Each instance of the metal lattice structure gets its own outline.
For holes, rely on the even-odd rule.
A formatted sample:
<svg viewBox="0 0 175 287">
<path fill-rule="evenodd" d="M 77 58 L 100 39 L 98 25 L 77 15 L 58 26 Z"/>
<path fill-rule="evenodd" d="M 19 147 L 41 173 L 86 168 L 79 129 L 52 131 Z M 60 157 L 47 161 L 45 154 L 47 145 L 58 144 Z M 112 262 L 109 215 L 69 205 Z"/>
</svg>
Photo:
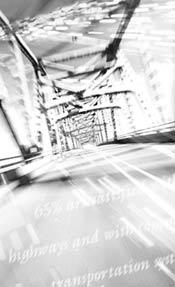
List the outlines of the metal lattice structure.
<svg viewBox="0 0 175 287">
<path fill-rule="evenodd" d="M 29 126 L 29 136 L 35 141 L 29 145 L 35 144 L 44 151 L 50 150 L 54 147 L 58 146 L 60 150 L 67 150 L 76 148 L 87 142 L 91 142 L 94 144 L 99 144 L 111 141 L 117 141 L 117 139 L 128 133 L 133 133 L 142 128 L 148 128 L 154 125 L 167 122 L 161 104 L 161 95 L 160 90 L 157 84 L 157 72 L 154 64 L 154 60 L 150 53 L 140 47 L 140 53 L 149 83 L 150 83 L 151 93 L 146 93 L 139 83 L 139 78 L 130 62 L 120 48 L 123 37 L 134 14 L 140 3 L 140 0 L 135 0 L 129 1 L 125 0 L 114 3 L 110 3 L 110 5 L 102 4 L 98 7 L 90 4 L 89 8 L 100 13 L 102 21 L 107 19 L 112 20 L 112 16 L 118 13 L 120 16 L 113 39 L 109 41 L 93 38 L 86 36 L 80 37 L 79 34 L 68 34 L 63 31 L 59 36 L 60 43 L 65 41 L 74 45 L 72 50 L 58 52 L 57 47 L 53 47 L 50 55 L 44 54 L 42 59 L 35 56 L 31 50 L 25 43 L 20 35 L 16 33 L 13 28 L 3 14 L 1 16 L 1 22 L 3 27 L 13 39 L 12 44 L 14 52 L 18 44 L 18 46 L 23 54 L 29 62 L 28 66 L 32 67 L 33 87 L 33 92 L 27 106 L 23 109 L 27 114 L 30 110 L 31 102 L 34 111 L 33 122 L 32 124 L 28 118 L 27 122 Z M 76 12 L 78 16 L 85 11 L 80 7 L 76 6 L 67 10 L 73 18 Z M 24 87 L 25 80 L 23 75 L 26 73 L 22 67 L 20 77 L 22 81 L 23 92 L 28 89 Z M 51 17 L 56 20 L 58 10 L 47 18 L 49 22 Z M 15 52 L 16 59 L 22 63 L 19 52 Z M 6 35 L 2 36 L 5 40 Z M 88 46 L 85 45 L 88 40 Z M 77 49 L 73 48 L 77 45 Z"/>
</svg>

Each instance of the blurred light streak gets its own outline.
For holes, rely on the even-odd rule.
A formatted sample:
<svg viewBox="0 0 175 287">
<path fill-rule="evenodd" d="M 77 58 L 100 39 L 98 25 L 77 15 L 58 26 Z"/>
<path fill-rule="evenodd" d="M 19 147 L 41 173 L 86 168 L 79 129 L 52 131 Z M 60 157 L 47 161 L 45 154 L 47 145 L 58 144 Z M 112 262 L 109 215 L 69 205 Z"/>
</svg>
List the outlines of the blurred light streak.
<svg viewBox="0 0 175 287">
<path fill-rule="evenodd" d="M 66 20 L 65 19 L 65 23 L 70 26 L 75 25 L 79 25 L 79 20 L 76 19 L 72 20 L 68 20 L 70 19 Z"/>
<path fill-rule="evenodd" d="M 84 36 L 83 33 L 75 32 L 71 32 L 67 35 L 78 37 L 79 37 L 82 36 L 80 37 Z"/>
<path fill-rule="evenodd" d="M 51 36 L 50 35 L 52 36 L 53 34 L 54 36 L 59 34 L 59 32 L 57 31 L 49 30 L 51 31 L 47 31 L 47 35 Z M 52 37 L 51 39 L 53 39 Z M 42 34 L 42 36 L 43 36 L 43 35 Z"/>
<path fill-rule="evenodd" d="M 103 177 L 102 179 L 107 182 L 107 185 L 108 183 L 111 187 L 112 188 L 118 189 L 119 192 L 121 192 L 120 188 L 116 183 L 115 181 L 115 183 L 111 182 L 113 181 L 108 178 L 107 177 L 107 176 Z"/>
<path fill-rule="evenodd" d="M 108 24 L 115 23 L 116 23 L 116 20 L 114 19 L 109 19 L 111 18 L 107 19 L 103 19 L 98 22 L 107 24 L 110 23 Z"/>
<path fill-rule="evenodd" d="M 90 34 L 94 35 L 92 34 L 96 35 L 100 35 L 104 34 L 104 32 L 98 31 L 88 31 L 88 34 Z"/>
<path fill-rule="evenodd" d="M 145 212 L 143 217 L 143 214 L 138 212 L 137 211 L 137 216 L 139 216 L 139 219 L 143 221 L 143 222 L 140 226 L 139 224 L 139 229 L 144 230 L 149 233 L 159 242 L 168 248 L 168 249 L 173 251 L 174 249 L 174 244 L 173 239 L 170 233 L 163 229 L 161 224 L 158 222 L 153 221 L 153 220 L 150 214 L 145 214 Z M 132 212 L 136 213 L 133 205 Z"/>
<path fill-rule="evenodd" d="M 52 30 L 54 28 L 51 26 L 44 26 L 43 29 L 47 31 Z"/>
<path fill-rule="evenodd" d="M 28 233 L 29 233 L 32 240 L 34 244 L 39 244 L 40 242 L 40 241 L 35 231 L 33 226 L 31 225 L 33 224 L 27 224 L 26 229 L 27 227 Z"/>
<path fill-rule="evenodd" d="M 145 7 L 139 6 L 141 7 L 136 8 L 135 13 L 139 13 L 148 12 L 150 11 L 149 7 Z"/>
<path fill-rule="evenodd" d="M 76 191 L 74 188 L 73 192 L 73 193 L 80 201 L 82 203 L 86 206 L 90 206 L 95 204 L 95 200 L 86 193 L 88 192 L 86 192 L 81 188 L 77 188 L 73 183 L 73 185 L 75 189 L 76 187 Z"/>
<path fill-rule="evenodd" d="M 174 36 L 174 31 L 170 30 L 154 30 L 149 32 L 152 34 L 159 35 L 160 35 L 164 37 L 165 36 Z"/>
<path fill-rule="evenodd" d="M 161 38 L 157 36 L 153 36 L 145 34 L 144 37 L 143 35 L 144 40 L 155 41 L 154 44 L 156 41 L 160 41 L 161 39 Z M 146 33 L 146 32 L 145 31 L 145 33 Z M 138 34 L 138 36 L 139 36 L 139 35 Z M 153 45 L 153 42 L 152 43 Z"/>
<path fill-rule="evenodd" d="M 134 232 L 141 240 L 146 246 L 150 248 L 154 246 L 154 244 L 150 239 L 145 236 L 143 232 L 139 230 L 129 221 L 126 218 L 122 217 L 121 216 L 120 220 L 127 225 L 130 229 L 134 231 Z"/>
<path fill-rule="evenodd" d="M 82 2 L 84 3 L 79 3 L 78 7 L 81 8 L 85 9 L 86 8 L 88 7 L 88 3 Z"/>
<path fill-rule="evenodd" d="M 169 10 L 169 7 L 164 4 L 165 5 L 160 5 L 155 9 L 158 11 L 164 10 L 166 12 L 168 8 Z"/>
<path fill-rule="evenodd" d="M 174 42 L 169 42 L 159 41 L 155 43 L 155 45 L 160 46 L 167 47 L 171 47 L 169 48 L 174 47 L 175 47 L 175 42 L 173 43 Z"/>
<path fill-rule="evenodd" d="M 58 26 L 54 28 L 59 31 L 63 31 L 68 30 L 68 27 L 66 26 Z"/>
<path fill-rule="evenodd" d="M 126 33 L 123 37 L 123 39 L 130 40 L 137 39 L 138 37 L 138 35 L 136 34 L 128 34 Z"/>
<path fill-rule="evenodd" d="M 153 8 L 156 7 L 160 6 L 162 4 L 154 3 L 149 3 L 145 4 L 142 4 L 142 6 L 146 5 L 145 6 Z"/>
<path fill-rule="evenodd" d="M 94 183 L 92 182 L 93 181 L 88 178 L 85 178 L 85 181 L 96 191 L 97 191 L 98 194 L 101 194 L 102 192 L 101 188 Z"/>
<path fill-rule="evenodd" d="M 91 195 L 90 197 L 88 193 L 87 195 L 87 191 L 86 191 L 81 188 L 81 190 L 79 187 L 77 191 L 88 201 L 90 205 L 94 205 L 95 204 L 95 200 Z"/>
<path fill-rule="evenodd" d="M 121 163 L 128 166 L 129 167 L 137 171 L 151 179 L 161 185 L 170 190 L 174 192 L 175 190 L 173 185 L 161 179 L 156 176 L 152 175 L 151 173 L 147 172 L 142 169 L 141 170 L 138 166 L 137 168 L 136 166 L 129 163 L 123 160 L 118 159 L 120 158 L 114 159 L 113 157 L 113 160 Z"/>
<path fill-rule="evenodd" d="M 154 212 L 147 207 L 145 207 L 144 210 L 152 217 L 157 220 L 160 224 L 161 225 L 162 225 L 170 231 L 174 233 L 175 232 L 175 228 L 174 228 L 169 224 L 168 223 L 165 219 L 159 216 Z"/>
<path fill-rule="evenodd" d="M 169 1 L 165 3 L 165 5 L 170 6 L 171 6 L 175 7 L 175 2 L 173 1 Z"/>
<path fill-rule="evenodd" d="M 175 216 L 175 211 L 173 207 L 167 203 L 157 195 L 153 192 L 151 191 L 150 193 L 150 189 L 142 185 L 138 180 L 133 177 L 128 173 L 126 172 L 112 161 L 105 156 L 103 156 L 105 160 L 111 164 L 111 165 L 115 167 L 116 171 L 117 170 L 127 178 L 136 186 L 158 206 L 166 213 L 170 215 L 170 216 L 174 218 Z M 120 160 L 118 160 L 121 162 L 124 162 Z M 136 169 L 140 170 L 139 168 Z M 168 185 L 169 187 L 169 184 Z"/>
<path fill-rule="evenodd" d="M 102 180 L 104 179 L 98 179 L 98 180 L 100 184 L 101 185 L 112 194 L 116 194 L 116 193 L 113 189 L 111 189 L 109 185 Z M 121 192 L 117 192 L 119 195 L 120 193 Z"/>
<path fill-rule="evenodd" d="M 123 14 L 113 14 L 112 13 L 111 18 L 119 18 L 119 19 L 123 17 Z"/>
<path fill-rule="evenodd" d="M 139 25 L 140 24 L 143 22 L 146 23 L 151 23 L 152 21 L 153 20 L 149 17 L 147 16 L 144 16 L 140 17 L 136 17 L 131 19 L 131 25 L 134 24 L 132 25 L 136 25 L 137 21 Z"/>
<path fill-rule="evenodd" d="M 164 154 L 172 159 L 175 159 L 175 152 L 171 152 L 168 148 L 169 147 L 157 146 L 150 146 L 149 148 L 156 150 L 163 154 Z"/>
<path fill-rule="evenodd" d="M 81 26 L 85 26 L 84 27 L 91 25 L 91 22 L 89 21 L 84 21 L 83 23 L 83 21 L 79 23 L 80 28 Z"/>
<path fill-rule="evenodd" d="M 83 205 L 88 207 L 89 205 L 89 201 L 88 203 L 87 199 L 83 198 L 85 197 L 81 195 L 78 190 L 73 190 L 73 194 Z"/>
<path fill-rule="evenodd" d="M 159 262 L 158 264 L 157 262 L 157 265 L 160 269 L 161 270 L 171 279 L 175 282 L 175 275 L 163 262 Z"/>
</svg>

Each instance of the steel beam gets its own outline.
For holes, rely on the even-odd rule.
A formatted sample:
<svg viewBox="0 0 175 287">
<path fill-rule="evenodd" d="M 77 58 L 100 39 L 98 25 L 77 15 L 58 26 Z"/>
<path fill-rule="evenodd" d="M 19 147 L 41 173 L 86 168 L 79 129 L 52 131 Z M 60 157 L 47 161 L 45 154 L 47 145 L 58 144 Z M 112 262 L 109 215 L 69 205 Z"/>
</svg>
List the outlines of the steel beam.
<svg viewBox="0 0 175 287">
<path fill-rule="evenodd" d="M 115 104 L 111 104 L 107 106 L 106 105 L 102 105 L 85 108 L 75 111 L 68 113 L 70 112 L 66 112 L 60 115 L 56 118 L 56 122 L 57 122 L 66 118 L 72 117 L 77 115 L 84 114 L 90 112 L 100 110 L 107 109 L 116 108 L 118 109 L 122 108 L 120 107 Z"/>
<path fill-rule="evenodd" d="M 79 58 L 81 58 L 97 54 L 99 54 L 105 51 L 107 44 L 108 43 L 103 43 L 98 45 L 85 48 L 78 49 L 69 51 L 45 58 L 45 60 L 50 61 L 57 63 L 74 59 Z"/>
<path fill-rule="evenodd" d="M 19 34 L 18 35 L 16 34 L 11 26 L 9 21 L 5 15 L 0 11 L 0 22 L 6 27 L 7 31 L 13 35 L 17 42 L 19 47 L 23 53 L 28 59 L 32 64 L 35 70 L 40 70 L 42 74 L 42 75 L 46 75 L 46 72 L 41 64 L 33 53 L 23 40 Z"/>
</svg>

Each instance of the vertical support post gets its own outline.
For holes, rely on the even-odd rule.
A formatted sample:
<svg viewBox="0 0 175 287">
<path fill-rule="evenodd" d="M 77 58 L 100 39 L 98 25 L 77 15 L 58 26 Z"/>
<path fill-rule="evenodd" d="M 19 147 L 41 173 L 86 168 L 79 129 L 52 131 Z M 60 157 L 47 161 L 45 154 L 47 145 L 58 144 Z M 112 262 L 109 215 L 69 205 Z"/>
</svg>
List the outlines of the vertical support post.
<svg viewBox="0 0 175 287">
<path fill-rule="evenodd" d="M 0 101 L 0 110 L 1 110 L 5 120 L 6 120 L 8 126 L 11 132 L 18 147 L 23 157 L 24 158 L 25 158 L 26 152 L 23 146 L 21 145 L 17 135 L 16 134 L 16 133 L 13 128 L 11 124 L 7 114 L 3 107 L 1 98 Z"/>
<path fill-rule="evenodd" d="M 117 136 L 116 125 L 115 118 L 114 109 L 111 109 L 111 116 L 113 128 L 114 140 L 114 141 L 117 140 Z M 110 95 L 109 96 L 110 103 L 113 103 L 113 97 L 114 96 Z"/>
<path fill-rule="evenodd" d="M 157 109 L 159 115 L 160 121 L 160 123 L 164 123 L 165 121 L 165 120 L 162 103 L 162 97 L 161 86 L 161 82 L 159 78 L 158 72 L 155 66 L 155 62 L 153 56 L 152 56 L 148 46 L 143 47 L 143 44 L 140 50 L 140 51 L 142 55 L 142 58 L 145 70 L 146 73 L 149 81 L 150 86 L 152 90 L 152 99 L 156 109 Z"/>
</svg>

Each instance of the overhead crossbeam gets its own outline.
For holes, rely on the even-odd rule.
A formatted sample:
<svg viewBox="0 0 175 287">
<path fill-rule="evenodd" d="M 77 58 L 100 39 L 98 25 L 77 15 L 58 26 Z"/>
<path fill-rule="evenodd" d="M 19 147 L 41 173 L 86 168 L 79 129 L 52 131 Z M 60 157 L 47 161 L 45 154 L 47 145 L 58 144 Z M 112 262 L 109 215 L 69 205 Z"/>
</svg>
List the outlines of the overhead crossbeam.
<svg viewBox="0 0 175 287">
<path fill-rule="evenodd" d="M 56 118 L 56 122 L 57 122 L 64 119 L 72 117 L 78 115 L 83 114 L 94 111 L 106 109 L 117 108 L 115 109 L 119 109 L 122 108 L 115 104 L 111 104 L 109 105 L 101 105 L 85 108 L 80 109 L 75 111 L 67 112 L 64 113 L 60 115 Z"/>
<path fill-rule="evenodd" d="M 74 94 L 79 93 L 80 89 L 78 86 L 78 84 L 76 85 L 72 83 L 71 82 L 71 86 L 70 84 L 60 80 L 55 80 L 54 83 L 56 87 L 66 91 L 74 93 Z M 53 87 L 53 83 L 52 83 L 51 79 L 42 78 L 40 77 L 39 79 L 40 83 L 44 85 Z"/>
<path fill-rule="evenodd" d="M 74 66 L 62 63 L 55 63 L 47 60 L 43 60 L 43 62 L 44 66 L 51 69 L 64 71 L 67 72 L 75 73 L 76 71 L 75 67 Z"/>
<path fill-rule="evenodd" d="M 68 96 L 63 96 L 55 100 L 50 101 L 45 103 L 44 106 L 46 110 L 55 108 L 59 106 L 64 105 L 68 103 L 72 103 L 71 102 L 76 100 L 76 98 L 74 96 L 70 95 Z"/>
<path fill-rule="evenodd" d="M 88 122 L 93 120 L 93 115 L 92 117 L 91 113 L 86 113 L 88 114 L 83 116 L 83 121 L 82 119 L 82 115 L 80 114 L 81 115 L 76 115 L 75 118 L 73 116 L 72 121 L 74 121 L 74 124 L 79 125 L 77 124 L 82 124 L 79 126 L 83 126 L 85 121 L 86 123 L 88 120 Z M 81 118 L 78 118 L 79 117 Z"/>
<path fill-rule="evenodd" d="M 93 91 L 87 91 L 84 97 L 82 98 L 89 98 L 99 96 L 111 94 L 115 95 L 123 93 L 133 93 L 132 89 L 128 88 L 127 88 L 124 86 L 120 86 L 116 88 L 106 88 L 96 89 Z"/>
<path fill-rule="evenodd" d="M 92 92 L 88 95 L 87 93 L 85 98 L 84 96 L 83 99 L 91 98 L 96 97 L 98 97 L 104 95 L 116 95 L 124 93 L 133 93 L 133 91 L 129 89 L 125 89 L 124 87 L 122 88 L 115 89 L 113 88 L 104 88 L 96 90 Z M 63 96 L 55 100 L 50 101 L 44 104 L 45 109 L 52 109 L 62 105 L 69 104 L 73 104 L 71 105 L 76 106 L 77 97 L 73 95 L 66 95 L 68 96 Z M 75 101 L 75 105 L 74 103 Z"/>
<path fill-rule="evenodd" d="M 59 69 L 59 64 L 58 67 L 56 62 L 56 64 L 52 63 L 50 66 L 46 64 L 46 67 L 58 70 L 60 69 L 60 71 L 57 72 L 50 76 L 52 80 L 54 80 L 72 78 L 84 76 L 88 76 L 92 74 L 96 73 L 102 70 L 103 69 L 108 69 L 111 65 L 111 63 L 103 63 L 101 62 L 96 65 L 92 65 L 91 67 L 86 67 L 86 64 L 75 69 L 74 67 L 70 66 L 70 71 L 68 71 L 69 67 L 68 65 L 65 65 L 65 70 L 63 70 L 63 67 L 61 63 L 60 62 L 60 67 Z M 61 68 L 62 66 L 62 70 Z M 73 71 L 74 69 L 74 73 Z"/>
<path fill-rule="evenodd" d="M 83 130 L 94 127 L 103 126 L 103 124 L 97 124 L 93 125 L 85 126 L 77 127 L 77 129 L 73 130 L 68 131 L 71 133 L 77 132 L 79 130 Z"/>
<path fill-rule="evenodd" d="M 94 46 L 90 46 L 90 47 L 73 50 L 62 53 L 45 58 L 45 60 L 55 62 L 53 63 L 57 63 L 61 62 L 85 57 L 90 56 L 97 54 L 99 54 L 105 51 L 107 43 L 102 43 L 104 44 L 99 44 Z"/>
<path fill-rule="evenodd" d="M 99 131 L 92 131 L 94 130 L 88 132 L 82 133 L 75 135 L 74 136 L 78 138 L 81 138 L 85 136 L 89 137 L 90 135 L 94 135 L 98 134 Z"/>
<path fill-rule="evenodd" d="M 95 83 L 94 83 L 87 89 L 86 90 L 84 93 L 84 97 L 86 97 L 86 95 L 98 87 L 108 79 L 112 73 L 114 73 L 121 65 L 118 64 L 118 61 L 116 61 L 114 65 L 109 69 L 107 71 L 104 75 L 99 77 L 100 78 L 96 80 Z"/>
</svg>

